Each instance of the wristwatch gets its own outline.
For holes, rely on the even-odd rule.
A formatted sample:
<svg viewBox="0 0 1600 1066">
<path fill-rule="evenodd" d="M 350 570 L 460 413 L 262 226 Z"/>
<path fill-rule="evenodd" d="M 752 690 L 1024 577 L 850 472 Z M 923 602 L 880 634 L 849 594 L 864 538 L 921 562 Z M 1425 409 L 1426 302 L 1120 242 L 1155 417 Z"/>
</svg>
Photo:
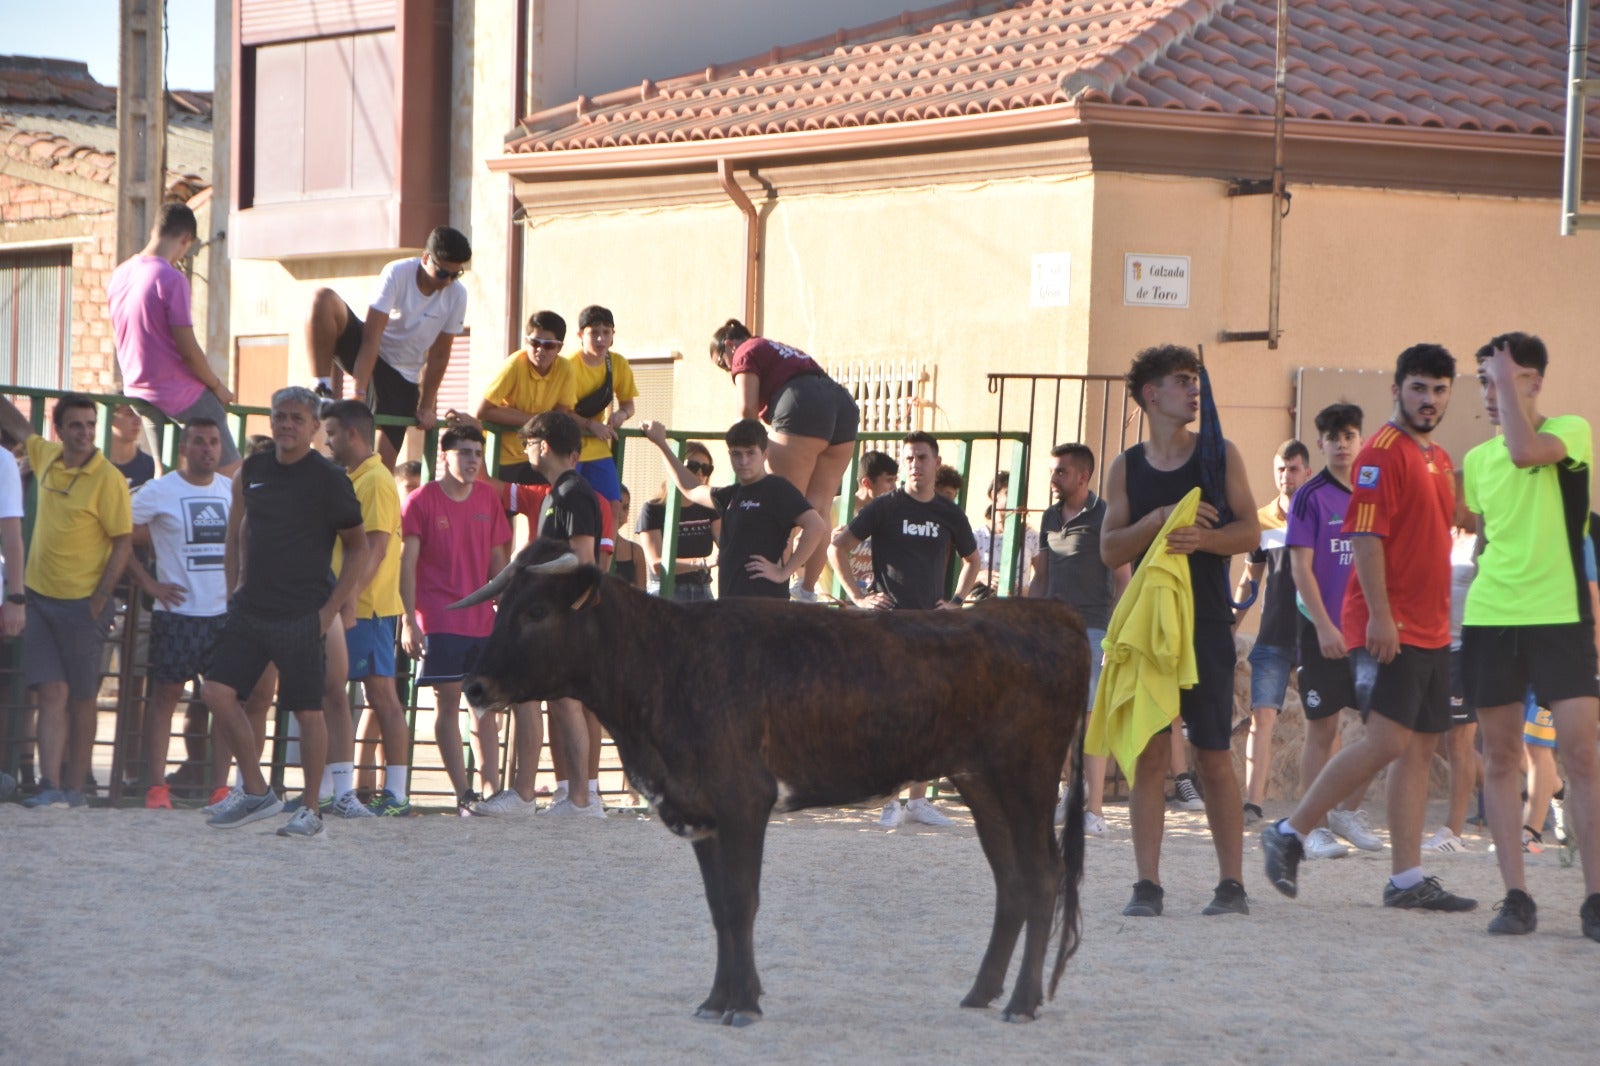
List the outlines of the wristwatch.
<svg viewBox="0 0 1600 1066">
<path fill-rule="evenodd" d="M 21 593 L 6 594 L 5 602 L 9 604 L 24 605 L 26 602 L 26 595 Z"/>
</svg>

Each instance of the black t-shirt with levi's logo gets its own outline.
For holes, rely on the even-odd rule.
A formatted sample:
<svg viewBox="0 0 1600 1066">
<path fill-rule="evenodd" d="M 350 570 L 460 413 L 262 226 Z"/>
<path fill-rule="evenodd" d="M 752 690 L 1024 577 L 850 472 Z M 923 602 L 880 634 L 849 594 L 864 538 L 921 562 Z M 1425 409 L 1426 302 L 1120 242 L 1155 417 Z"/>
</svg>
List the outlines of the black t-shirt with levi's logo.
<svg viewBox="0 0 1600 1066">
<path fill-rule="evenodd" d="M 874 577 L 872 591 L 886 593 L 897 609 L 933 609 L 944 596 L 945 577 L 950 548 L 962 559 L 976 551 L 976 540 L 966 515 L 955 504 L 937 495 L 928 502 L 917 501 L 902 488 L 869 502 L 849 523 L 849 532 L 861 541 L 870 539 Z"/>
<path fill-rule="evenodd" d="M 722 524 L 718 569 L 719 579 L 718 598 L 747 597 L 788 599 L 790 591 L 786 585 L 754 576 L 745 569 L 751 557 L 757 555 L 779 563 L 798 519 L 813 506 L 792 483 L 780 476 L 769 474 L 749 485 L 735 484 L 712 489 L 712 493 Z"/>
</svg>

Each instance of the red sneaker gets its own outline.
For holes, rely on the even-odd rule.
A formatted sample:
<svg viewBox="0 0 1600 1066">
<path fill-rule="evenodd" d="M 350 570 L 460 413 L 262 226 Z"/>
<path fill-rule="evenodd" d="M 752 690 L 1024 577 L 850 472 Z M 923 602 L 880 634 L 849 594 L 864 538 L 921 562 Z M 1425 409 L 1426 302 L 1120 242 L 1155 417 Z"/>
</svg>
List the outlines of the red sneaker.
<svg viewBox="0 0 1600 1066">
<path fill-rule="evenodd" d="M 154 785 L 147 789 L 145 796 L 144 805 L 146 809 L 173 809 L 170 786 L 163 783 Z"/>
<path fill-rule="evenodd" d="M 213 790 L 208 801 L 208 806 L 215 806 L 219 804 L 231 794 L 231 790 L 229 786 L 219 786 Z"/>
</svg>

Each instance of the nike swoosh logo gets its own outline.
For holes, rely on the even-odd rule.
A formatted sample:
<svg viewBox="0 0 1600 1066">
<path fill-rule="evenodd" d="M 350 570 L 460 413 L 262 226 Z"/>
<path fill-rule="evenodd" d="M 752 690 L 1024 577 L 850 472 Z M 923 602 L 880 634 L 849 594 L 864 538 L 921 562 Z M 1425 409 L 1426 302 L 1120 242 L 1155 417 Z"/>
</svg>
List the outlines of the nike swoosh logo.
<svg viewBox="0 0 1600 1066">
<path fill-rule="evenodd" d="M 253 490 L 264 486 L 267 484 L 262 482 L 256 483 L 251 483 L 246 487 Z"/>
</svg>

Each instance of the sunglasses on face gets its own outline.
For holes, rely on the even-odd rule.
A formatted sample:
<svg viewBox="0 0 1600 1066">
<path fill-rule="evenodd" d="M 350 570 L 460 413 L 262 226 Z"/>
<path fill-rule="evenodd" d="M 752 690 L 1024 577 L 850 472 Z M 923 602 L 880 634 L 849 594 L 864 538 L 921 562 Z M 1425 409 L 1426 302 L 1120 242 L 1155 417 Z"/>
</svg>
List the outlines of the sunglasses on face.
<svg viewBox="0 0 1600 1066">
<path fill-rule="evenodd" d="M 531 337 L 526 337 L 525 342 L 528 348 L 546 351 L 558 350 L 561 346 L 561 341 L 550 339 L 539 339 Z"/>
<path fill-rule="evenodd" d="M 685 462 L 686 468 L 695 473 L 704 476 L 710 476 L 714 470 L 714 466 L 710 463 L 697 460 L 689 460 Z"/>
<path fill-rule="evenodd" d="M 465 269 L 458 270 L 453 272 L 444 270 L 435 262 L 430 261 L 430 273 L 437 280 L 444 282 L 452 281 L 458 279 L 464 275 Z"/>
</svg>

